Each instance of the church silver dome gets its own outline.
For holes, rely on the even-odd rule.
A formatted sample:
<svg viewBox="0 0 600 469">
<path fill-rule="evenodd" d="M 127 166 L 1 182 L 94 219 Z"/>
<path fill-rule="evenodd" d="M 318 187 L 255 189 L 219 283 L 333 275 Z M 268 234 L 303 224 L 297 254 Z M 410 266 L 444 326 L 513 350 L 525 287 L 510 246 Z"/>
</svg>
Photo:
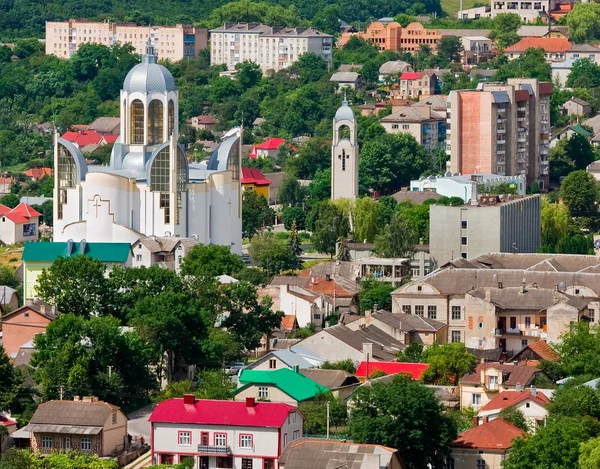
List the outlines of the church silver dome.
<svg viewBox="0 0 600 469">
<path fill-rule="evenodd" d="M 335 121 L 338 122 L 344 120 L 355 121 L 355 115 L 353 111 L 349 105 L 346 99 L 344 99 L 341 107 L 337 111 L 335 115 Z"/>
<path fill-rule="evenodd" d="M 163 93 L 170 91 L 176 91 L 175 81 L 172 75 L 167 68 L 157 63 L 157 58 L 154 54 L 151 47 L 147 55 L 143 56 L 141 63 L 132 68 L 127 75 L 124 82 L 123 89 L 130 92 L 140 92 L 144 93 L 157 92 Z"/>
</svg>

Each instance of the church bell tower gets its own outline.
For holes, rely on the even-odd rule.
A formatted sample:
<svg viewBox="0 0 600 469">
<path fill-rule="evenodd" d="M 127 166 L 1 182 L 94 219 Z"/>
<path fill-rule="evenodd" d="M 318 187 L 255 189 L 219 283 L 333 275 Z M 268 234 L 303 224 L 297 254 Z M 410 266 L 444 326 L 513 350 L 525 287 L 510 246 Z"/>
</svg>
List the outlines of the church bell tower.
<svg viewBox="0 0 600 469">
<path fill-rule="evenodd" d="M 345 95 L 341 106 L 337 111 L 333 122 L 332 167 L 332 200 L 343 198 L 356 199 L 358 195 L 358 161 L 359 151 L 357 141 L 357 130 L 356 119 L 353 111 L 349 106 Z"/>
</svg>

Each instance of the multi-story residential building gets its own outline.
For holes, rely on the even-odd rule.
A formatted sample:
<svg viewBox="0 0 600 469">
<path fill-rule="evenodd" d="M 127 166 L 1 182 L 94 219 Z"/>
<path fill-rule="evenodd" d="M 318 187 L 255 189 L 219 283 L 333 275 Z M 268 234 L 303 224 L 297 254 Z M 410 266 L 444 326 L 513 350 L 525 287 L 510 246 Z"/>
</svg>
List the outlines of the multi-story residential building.
<svg viewBox="0 0 600 469">
<path fill-rule="evenodd" d="M 515 176 L 500 176 L 495 174 L 485 173 L 479 173 L 454 176 L 450 175 L 442 177 L 432 175 L 428 177 L 422 177 L 417 180 L 410 180 L 410 192 L 433 192 L 441 196 L 452 197 L 460 197 L 466 202 L 470 201 L 472 197 L 473 182 L 477 182 L 477 186 L 483 186 L 484 192 L 492 188 L 501 184 L 505 184 L 512 185 L 519 195 L 525 195 L 527 187 L 525 175 Z"/>
<path fill-rule="evenodd" d="M 381 51 L 392 50 L 390 51 L 402 50 L 414 52 L 420 49 L 421 45 L 426 45 L 435 51 L 441 38 L 440 31 L 426 29 L 421 23 L 415 22 L 411 23 L 404 28 L 399 23 L 395 22 L 386 23 L 375 21 L 367 27 L 365 32 L 343 33 L 338 44 L 341 46 L 345 45 L 351 37 L 355 36 L 369 41 Z"/>
<path fill-rule="evenodd" d="M 402 312 L 414 314 L 427 314 L 435 312 L 437 321 L 448 323 L 448 341 L 463 341 L 468 347 L 486 350 L 504 348 L 507 356 L 530 344 L 545 340 L 555 343 L 571 322 L 576 322 L 584 315 L 594 325 L 598 320 L 597 312 L 600 305 L 600 262 L 598 256 L 490 253 L 474 258 L 451 261 L 440 269 L 421 279 L 402 286 L 392 293 L 392 312 Z"/>
<path fill-rule="evenodd" d="M 391 91 L 391 97 L 398 99 L 416 98 L 421 99 L 421 96 L 429 96 L 434 95 L 437 81 L 437 74 L 430 72 L 404 72 L 399 79 L 399 87 L 396 88 L 397 92 Z"/>
<path fill-rule="evenodd" d="M 211 30 L 211 65 L 225 64 L 229 70 L 234 70 L 237 64 L 246 61 L 252 61 L 258 64 L 263 71 L 285 69 L 298 60 L 303 53 L 314 53 L 323 58 L 330 66 L 332 59 L 332 36 L 311 28 L 283 28 L 254 23 L 226 23 L 223 27 Z"/>
<path fill-rule="evenodd" d="M 433 149 L 439 147 L 443 142 L 445 138 L 445 121 L 443 113 L 432 110 L 431 107 L 425 106 L 418 107 L 413 106 L 402 108 L 394 113 L 382 118 L 380 122 L 388 133 L 408 133 L 414 136 L 418 143 L 423 145 L 426 149 Z"/>
<path fill-rule="evenodd" d="M 471 202 L 461 206 L 432 205 L 430 211 L 430 253 L 442 265 L 456 258 L 465 258 L 483 255 L 489 252 L 506 252 L 535 253 L 541 245 L 541 199 L 539 195 L 525 196 L 509 196 L 503 199 L 495 195 L 477 197 L 477 183 L 473 181 Z"/>
<path fill-rule="evenodd" d="M 548 11 L 554 10 L 556 5 L 556 0 L 551 0 L 548 2 L 544 1 L 528 0 L 491 0 L 491 8 L 492 18 L 503 13 L 510 13 L 519 15 L 519 16 L 523 22 L 533 22 L 539 19 L 547 20 L 548 16 Z"/>
<path fill-rule="evenodd" d="M 550 98 L 552 91 L 552 84 L 531 79 L 509 79 L 506 84 L 486 82 L 480 85 L 477 90 L 467 90 L 453 91 L 449 94 L 446 136 L 446 149 L 451 161 L 451 173 L 471 174 L 483 172 L 509 176 L 525 175 L 529 184 L 537 179 L 544 188 L 549 184 L 549 165 L 548 161 Z"/>
<path fill-rule="evenodd" d="M 461 56 L 461 60 L 464 65 L 476 65 L 486 61 L 493 56 L 493 47 L 491 39 L 483 36 L 474 36 L 472 37 L 462 37 L 461 42 L 463 49 Z"/>
<path fill-rule="evenodd" d="M 571 44 L 567 38 L 561 37 L 525 37 L 518 42 L 504 49 L 504 53 L 511 61 L 517 58 L 528 50 L 533 48 L 536 49 L 540 48 L 544 50 L 547 63 L 548 62 L 561 62 L 566 59 L 567 53 L 571 48 Z"/>
<path fill-rule="evenodd" d="M 115 44 L 131 44 L 137 54 L 144 55 L 150 39 L 159 59 L 177 61 L 187 57 L 196 57 L 201 49 L 207 48 L 208 40 L 207 29 L 197 28 L 192 25 L 178 24 L 174 26 L 139 26 L 132 23 L 93 22 L 82 20 L 72 19 L 64 22 L 46 22 L 46 54 L 55 55 L 62 58 L 70 58 L 78 49 L 81 45 L 86 43 L 101 44 L 109 47 Z"/>
<path fill-rule="evenodd" d="M 253 398 L 248 398 L 243 402 L 211 400 L 198 400 L 191 394 L 187 394 L 182 398 L 173 398 L 159 403 L 149 418 L 152 428 L 151 452 L 153 464 L 173 464 L 189 461 L 193 461 L 193 467 L 197 469 L 229 468 L 242 469 L 277 469 L 278 459 L 288 444 L 302 436 L 303 418 L 297 408 L 288 404 L 268 402 L 258 402 Z"/>
</svg>

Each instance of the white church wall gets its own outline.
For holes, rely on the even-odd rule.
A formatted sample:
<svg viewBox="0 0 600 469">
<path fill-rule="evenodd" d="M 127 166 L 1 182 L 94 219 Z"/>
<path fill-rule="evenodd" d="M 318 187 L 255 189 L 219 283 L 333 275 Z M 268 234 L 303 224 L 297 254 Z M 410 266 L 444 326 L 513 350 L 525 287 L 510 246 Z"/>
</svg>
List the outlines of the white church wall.
<svg viewBox="0 0 600 469">
<path fill-rule="evenodd" d="M 209 220 L 210 192 L 207 183 L 191 183 L 187 185 L 188 191 L 188 237 L 196 235 L 200 243 L 205 244 L 210 243 L 209 228 L 210 221 Z"/>
<path fill-rule="evenodd" d="M 211 208 L 210 242 L 213 244 L 230 245 L 231 241 L 231 226 L 227 214 L 233 214 L 233 209 L 232 205 L 229 173 L 217 173 L 210 176 L 211 184 L 210 194 Z M 223 214 L 223 216 L 218 215 Z"/>
<path fill-rule="evenodd" d="M 132 218 L 131 213 L 133 209 L 131 194 L 134 189 L 131 180 L 123 177 L 105 173 L 87 173 L 84 185 L 84 219 L 93 220 L 98 217 L 98 211 L 100 207 L 99 199 L 108 203 L 107 210 L 113 221 L 113 222 L 132 229 Z"/>
<path fill-rule="evenodd" d="M 63 232 L 66 226 L 72 223 L 79 222 L 81 214 L 81 199 L 83 191 L 82 186 L 77 186 L 74 188 L 66 189 L 67 197 L 67 202 L 63 206 L 63 217 L 59 220 L 56 215 L 57 212 L 56 203 L 54 211 L 55 214 L 53 224 L 53 241 L 67 241 L 69 239 Z"/>
<path fill-rule="evenodd" d="M 354 199 L 357 197 L 358 188 L 357 185 L 358 178 L 357 169 L 355 150 L 350 141 L 346 139 L 341 139 L 333 149 L 332 160 L 333 158 L 332 181 L 333 199 L 345 198 Z M 341 159 L 346 155 L 346 161 L 344 165 Z"/>
</svg>

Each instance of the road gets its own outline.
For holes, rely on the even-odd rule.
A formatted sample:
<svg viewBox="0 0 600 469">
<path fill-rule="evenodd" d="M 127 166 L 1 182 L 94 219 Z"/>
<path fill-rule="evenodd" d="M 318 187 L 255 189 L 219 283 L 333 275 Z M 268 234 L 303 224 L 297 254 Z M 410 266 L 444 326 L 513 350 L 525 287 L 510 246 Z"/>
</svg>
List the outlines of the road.
<svg viewBox="0 0 600 469">
<path fill-rule="evenodd" d="M 148 419 L 153 409 L 153 405 L 149 405 L 134 412 L 128 415 L 129 420 L 128 423 L 128 432 L 132 437 L 139 436 L 143 436 L 146 442 L 150 444 L 151 432 L 151 426 Z"/>
</svg>

